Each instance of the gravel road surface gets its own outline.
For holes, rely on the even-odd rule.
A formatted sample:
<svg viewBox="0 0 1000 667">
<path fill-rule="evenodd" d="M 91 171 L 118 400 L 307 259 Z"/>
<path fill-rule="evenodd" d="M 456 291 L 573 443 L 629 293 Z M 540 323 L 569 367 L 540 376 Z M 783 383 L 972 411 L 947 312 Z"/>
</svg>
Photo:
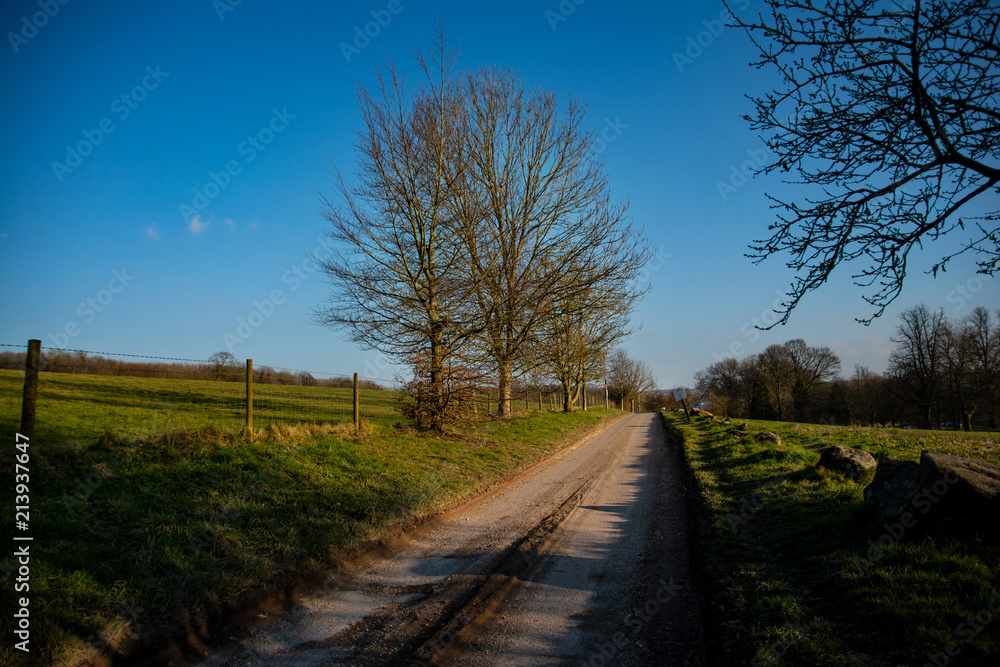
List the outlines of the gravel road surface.
<svg viewBox="0 0 1000 667">
<path fill-rule="evenodd" d="M 370 554 L 341 569 L 315 591 L 291 603 L 284 614 L 261 621 L 243 639 L 204 651 L 211 654 L 192 663 L 208 667 L 338 665 L 702 665 L 703 652 L 696 600 L 688 575 L 687 528 L 682 474 L 677 447 L 666 440 L 658 415 L 644 414 L 624 417 L 503 485 L 407 533 L 385 549 Z"/>
</svg>

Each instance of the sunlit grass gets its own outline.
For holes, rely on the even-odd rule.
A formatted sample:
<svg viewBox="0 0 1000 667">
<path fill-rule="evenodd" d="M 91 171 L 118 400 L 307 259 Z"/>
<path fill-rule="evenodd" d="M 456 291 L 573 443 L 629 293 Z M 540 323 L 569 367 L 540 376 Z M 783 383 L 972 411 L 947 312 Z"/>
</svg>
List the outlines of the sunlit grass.
<svg viewBox="0 0 1000 667">
<path fill-rule="evenodd" d="M 98 437 L 106 431 L 139 436 L 166 432 L 172 429 L 190 429 L 210 426 L 230 427 L 245 423 L 246 400 L 244 383 L 104 375 L 41 373 L 39 379 L 36 435 L 43 441 L 85 441 Z M 254 387 L 254 426 L 266 426 L 273 421 L 304 422 L 353 422 L 353 389 L 259 384 Z M 360 417 L 376 423 L 390 425 L 403 421 L 397 411 L 398 391 L 364 389 L 359 393 Z M 0 369 L 0 418 L 5 425 L 16 425 L 20 419 L 23 372 Z"/>
<path fill-rule="evenodd" d="M 437 437 L 363 418 L 361 435 L 349 424 L 272 422 L 245 434 L 240 423 L 225 422 L 220 387 L 224 383 L 49 375 L 40 390 L 39 428 L 31 447 L 31 553 L 32 663 L 49 664 L 90 643 L 123 652 L 156 628 L 173 629 L 186 612 L 222 610 L 269 582 L 278 583 L 329 567 L 331 558 L 389 525 L 421 512 L 431 512 L 535 461 L 619 413 L 600 410 L 573 413 L 534 413 L 507 422 L 486 421 Z M 20 403 L 17 386 L 17 412 L 12 411 L 13 380 L 0 378 L 0 439 L 13 444 Z M 183 382 L 184 400 L 176 393 L 162 423 L 139 417 L 176 388 Z M 14 609 L 13 569 L 5 569 L 0 608 Z M 122 421 L 111 423 L 98 417 L 103 401 L 115 401 Z M 10 641 L 0 648 L 0 665 L 15 659 Z M 3 636 L 12 637 L 11 613 L 0 621 Z M 9 471 L 13 469 L 12 446 L 0 458 Z M 11 494 L 3 502 L 12 513 Z"/>
<path fill-rule="evenodd" d="M 943 539 L 883 540 L 884 547 L 872 548 L 887 531 L 863 500 L 862 491 L 872 475 L 857 482 L 814 467 L 823 448 L 836 444 L 861 448 L 875 455 L 917 461 L 923 448 L 1000 463 L 1000 434 L 921 431 L 826 426 L 770 422 L 735 420 L 729 426 L 703 417 L 688 425 L 681 415 L 666 414 L 667 427 L 681 435 L 715 525 L 704 554 L 707 580 L 717 582 L 711 589 L 712 612 L 723 658 L 772 665 L 867 665 L 865 655 L 878 656 L 889 664 L 926 664 L 953 643 L 958 656 L 947 656 L 949 665 L 993 665 L 1000 652 L 1000 617 L 973 634 L 966 621 L 980 613 L 1000 591 L 1000 548 Z M 781 446 L 755 442 L 753 433 L 764 430 L 780 434 Z"/>
</svg>

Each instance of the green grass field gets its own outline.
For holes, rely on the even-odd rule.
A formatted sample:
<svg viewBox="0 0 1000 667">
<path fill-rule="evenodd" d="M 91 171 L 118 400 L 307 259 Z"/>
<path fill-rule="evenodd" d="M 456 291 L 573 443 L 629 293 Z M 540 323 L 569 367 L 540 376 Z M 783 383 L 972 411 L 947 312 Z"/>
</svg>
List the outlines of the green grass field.
<svg viewBox="0 0 1000 667">
<path fill-rule="evenodd" d="M 106 431 L 132 435 L 150 435 L 180 428 L 197 428 L 212 425 L 228 427 L 245 423 L 245 385 L 241 383 L 119 376 L 42 373 L 39 378 L 36 436 L 42 441 L 69 442 L 96 438 Z M 257 384 L 254 388 L 254 426 L 266 426 L 273 421 L 304 422 L 344 422 L 353 420 L 353 389 Z M 374 423 L 391 425 L 402 420 L 396 410 L 397 391 L 361 390 L 359 398 L 361 417 Z M 0 418 L 4 426 L 19 424 L 24 372 L 0 369 Z"/>
<path fill-rule="evenodd" d="M 1000 608 L 1000 548 L 943 539 L 886 539 L 887 530 L 862 499 L 862 490 L 871 478 L 856 482 L 815 467 L 821 449 L 836 444 L 861 448 L 878 457 L 918 460 L 922 448 L 1000 463 L 1000 434 L 856 428 L 753 421 L 741 432 L 735 419 L 730 426 L 701 417 L 688 424 L 681 413 L 665 413 L 668 429 L 681 436 L 706 503 L 711 532 L 704 546 L 703 574 L 709 588 L 707 613 L 710 648 L 718 664 L 793 665 L 995 665 L 1000 652 L 1000 614 L 988 610 Z M 752 434 L 763 429 L 781 435 L 781 446 L 755 442 Z"/>
<path fill-rule="evenodd" d="M 244 439 L 240 420 L 227 413 L 230 385 L 225 383 L 43 374 L 39 397 L 39 426 L 30 448 L 31 620 L 31 664 L 53 664 L 91 644 L 124 654 L 140 639 L 177 626 L 189 613 L 224 610 L 258 590 L 263 582 L 282 583 L 330 567 L 331 560 L 378 531 L 418 513 L 433 511 L 534 462 L 621 412 L 598 410 L 577 413 L 535 412 L 507 422 L 485 421 L 437 438 L 392 425 L 400 421 L 388 403 L 382 407 L 384 418 L 355 436 L 352 425 L 274 423 Z M 20 411 L 20 375 L 0 374 L 0 439 L 8 444 L 0 458 L 7 470 L 14 470 L 15 434 Z M 0 609 L 15 608 L 13 562 L 5 557 Z M 309 396 L 313 388 L 267 386 L 278 397 L 285 391 L 283 407 Z M 0 649 L 0 664 L 9 664 L 20 656 L 7 640 Z M 9 613 L 0 621 L 3 637 L 13 637 Z M 5 511 L 13 517 L 13 492 L 3 499 Z M 304 402 L 301 415 L 309 422 L 318 421 Z"/>
</svg>

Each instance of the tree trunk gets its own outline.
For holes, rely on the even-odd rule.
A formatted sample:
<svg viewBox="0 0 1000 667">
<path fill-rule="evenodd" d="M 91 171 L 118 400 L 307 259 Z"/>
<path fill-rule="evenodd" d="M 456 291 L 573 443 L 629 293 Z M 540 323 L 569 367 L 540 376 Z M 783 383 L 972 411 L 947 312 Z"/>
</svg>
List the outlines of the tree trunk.
<svg viewBox="0 0 1000 667">
<path fill-rule="evenodd" d="M 921 409 L 920 413 L 922 422 L 921 427 L 925 429 L 932 430 L 934 429 L 934 424 L 932 416 L 932 410 L 931 406 L 926 406 L 925 408 Z"/>
<path fill-rule="evenodd" d="M 497 414 L 499 417 L 507 419 L 511 417 L 511 396 L 512 374 L 511 368 L 509 363 L 503 363 L 498 369 L 498 407 Z"/>
<path fill-rule="evenodd" d="M 442 325 L 438 322 L 434 322 L 431 328 L 430 373 L 431 393 L 430 397 L 431 411 L 430 428 L 435 431 L 442 432 L 444 424 L 444 417 L 443 413 L 446 402 L 444 383 L 444 358 L 441 341 L 442 335 L 441 331 Z"/>
<path fill-rule="evenodd" d="M 570 387 L 570 384 L 568 380 L 563 380 L 562 384 L 563 390 L 563 411 L 568 413 L 573 411 L 573 398 Z"/>
</svg>

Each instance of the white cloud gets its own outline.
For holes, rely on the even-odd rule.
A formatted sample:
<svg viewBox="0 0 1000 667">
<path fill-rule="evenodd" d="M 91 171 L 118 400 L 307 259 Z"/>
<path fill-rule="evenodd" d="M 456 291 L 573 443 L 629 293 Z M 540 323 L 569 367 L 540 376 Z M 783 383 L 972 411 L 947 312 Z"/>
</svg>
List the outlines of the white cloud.
<svg viewBox="0 0 1000 667">
<path fill-rule="evenodd" d="M 209 224 L 209 221 L 204 221 L 197 215 L 191 216 L 191 219 L 188 228 L 191 233 L 197 235 L 204 231 Z"/>
<path fill-rule="evenodd" d="M 224 218 L 223 223 L 232 231 L 234 231 L 236 227 L 237 223 L 233 220 L 229 218 Z"/>
<path fill-rule="evenodd" d="M 145 233 L 146 239 L 152 241 L 156 241 L 160 239 L 161 235 L 156 224 L 157 223 L 151 223 L 145 227 Z"/>
</svg>

